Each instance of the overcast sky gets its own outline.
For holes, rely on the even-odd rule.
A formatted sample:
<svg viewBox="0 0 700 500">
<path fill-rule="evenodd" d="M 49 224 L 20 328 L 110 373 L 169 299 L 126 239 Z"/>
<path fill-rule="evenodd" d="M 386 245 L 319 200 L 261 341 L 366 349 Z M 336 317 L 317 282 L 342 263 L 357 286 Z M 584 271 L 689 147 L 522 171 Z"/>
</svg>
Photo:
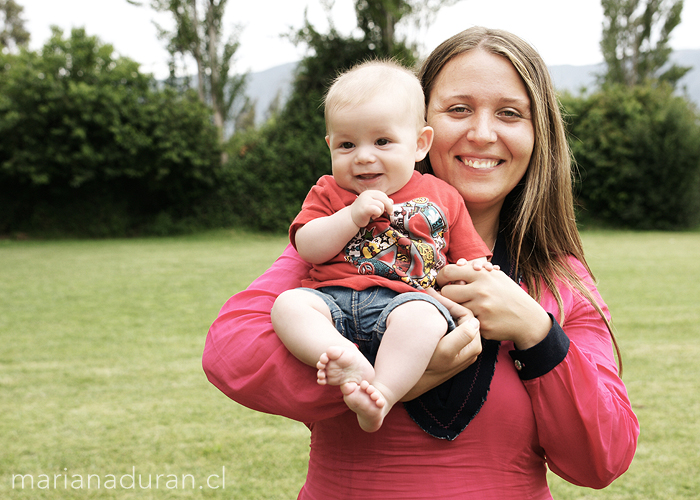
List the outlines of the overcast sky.
<svg viewBox="0 0 700 500">
<path fill-rule="evenodd" d="M 533 44 L 548 65 L 570 64 L 575 65 L 595 64 L 602 61 L 599 45 L 603 15 L 599 0 L 462 0 L 455 6 L 443 9 L 427 31 L 404 28 L 402 32 L 409 35 L 410 40 L 418 42 L 424 56 L 446 38 L 473 25 L 509 30 Z M 84 27 L 89 35 L 97 35 L 103 42 L 112 44 L 117 52 L 141 63 L 143 70 L 162 78 L 167 75 L 167 53 L 158 39 L 153 20 L 166 27 L 171 21 L 167 15 L 153 12 L 150 8 L 132 6 L 125 0 L 16 0 L 23 7 L 26 26 L 31 35 L 31 49 L 38 49 L 49 39 L 51 25 L 57 25 L 68 33 L 72 27 Z M 299 60 L 304 54 L 303 48 L 298 48 L 279 35 L 302 26 L 305 8 L 313 25 L 323 33 L 327 26 L 325 13 L 319 0 L 229 0 L 225 20 L 228 35 L 236 24 L 242 28 L 234 70 L 240 73 L 247 71 L 257 72 L 285 63 Z M 672 33 L 671 46 L 675 49 L 700 49 L 700 38 L 697 27 L 700 21 L 700 0 L 685 0 L 681 24 Z M 356 26 L 353 0 L 336 0 L 331 16 L 337 30 L 346 35 Z"/>
</svg>

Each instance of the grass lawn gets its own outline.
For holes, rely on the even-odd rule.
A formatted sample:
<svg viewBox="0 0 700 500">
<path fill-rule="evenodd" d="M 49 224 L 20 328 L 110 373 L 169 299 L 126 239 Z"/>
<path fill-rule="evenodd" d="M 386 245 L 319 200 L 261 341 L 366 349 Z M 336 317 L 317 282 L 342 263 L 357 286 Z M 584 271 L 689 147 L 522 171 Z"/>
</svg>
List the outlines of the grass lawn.
<svg viewBox="0 0 700 500">
<path fill-rule="evenodd" d="M 284 248 L 287 237 L 220 231 L 191 237 L 100 241 L 0 241 L 0 499 L 79 498 L 160 499 L 173 498 L 294 499 L 304 479 L 308 448 L 308 431 L 302 424 L 252 411 L 231 402 L 208 382 L 201 368 L 201 354 L 207 329 L 226 299 L 260 274 Z M 639 448 L 630 471 L 606 490 L 596 491 L 575 487 L 551 476 L 552 490 L 556 499 L 691 499 L 700 491 L 700 400 L 700 233 L 640 233 L 586 232 L 583 236 L 590 262 L 599 279 L 601 292 L 613 311 L 616 332 L 623 351 L 624 378 L 643 428 Z"/>
<path fill-rule="evenodd" d="M 583 236 L 587 257 L 598 280 L 601 293 L 612 311 L 615 330 L 623 353 L 623 377 L 641 425 L 641 431 L 637 453 L 628 472 L 606 489 L 597 491 L 574 487 L 553 476 L 551 482 L 554 497 L 558 499 L 613 499 L 617 500 L 680 499 L 696 499 L 700 493 L 700 296 L 700 232 L 680 233 L 585 232 Z"/>
</svg>

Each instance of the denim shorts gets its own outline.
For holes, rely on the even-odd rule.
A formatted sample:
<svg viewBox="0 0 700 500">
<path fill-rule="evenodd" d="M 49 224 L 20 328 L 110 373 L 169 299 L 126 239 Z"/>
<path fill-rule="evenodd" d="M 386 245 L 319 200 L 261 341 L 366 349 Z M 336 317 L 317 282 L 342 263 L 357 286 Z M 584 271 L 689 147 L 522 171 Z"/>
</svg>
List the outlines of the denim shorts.
<svg viewBox="0 0 700 500">
<path fill-rule="evenodd" d="M 384 287 L 373 287 L 360 291 L 344 287 L 332 286 L 318 289 L 300 288 L 313 293 L 322 298 L 329 308 L 333 319 L 335 328 L 346 338 L 356 344 L 369 361 L 373 364 L 382 338 L 386 330 L 386 324 L 388 316 L 395 308 L 407 302 L 420 300 L 432 303 L 446 319 L 448 332 L 455 328 L 455 323 L 448 310 L 438 301 L 426 293 L 420 292 L 398 292 Z"/>
</svg>

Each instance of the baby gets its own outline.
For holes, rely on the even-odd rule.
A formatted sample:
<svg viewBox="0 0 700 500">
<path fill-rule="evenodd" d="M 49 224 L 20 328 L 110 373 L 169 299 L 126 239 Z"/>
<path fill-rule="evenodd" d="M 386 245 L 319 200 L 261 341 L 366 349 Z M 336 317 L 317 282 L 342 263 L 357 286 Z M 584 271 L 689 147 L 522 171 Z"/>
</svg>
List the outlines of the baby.
<svg viewBox="0 0 700 500">
<path fill-rule="evenodd" d="M 337 78 L 325 98 L 326 138 L 331 154 L 333 176 L 323 176 L 311 190 L 290 229 L 290 238 L 301 257 L 313 264 L 309 279 L 302 283 L 304 288 L 286 291 L 277 298 L 272 311 L 273 327 L 286 347 L 301 361 L 318 369 L 318 383 L 339 386 L 348 407 L 356 413 L 361 428 L 371 433 L 379 429 L 388 412 L 421 378 L 440 339 L 456 325 L 446 308 L 424 290 L 434 286 L 437 273 L 446 263 L 464 259 L 486 263 L 491 254 L 475 230 L 460 194 L 450 185 L 430 175 L 422 175 L 415 170 L 415 163 L 425 158 L 433 141 L 433 129 L 425 124 L 425 101 L 420 83 L 411 71 L 393 62 L 375 61 L 358 65 Z"/>
</svg>

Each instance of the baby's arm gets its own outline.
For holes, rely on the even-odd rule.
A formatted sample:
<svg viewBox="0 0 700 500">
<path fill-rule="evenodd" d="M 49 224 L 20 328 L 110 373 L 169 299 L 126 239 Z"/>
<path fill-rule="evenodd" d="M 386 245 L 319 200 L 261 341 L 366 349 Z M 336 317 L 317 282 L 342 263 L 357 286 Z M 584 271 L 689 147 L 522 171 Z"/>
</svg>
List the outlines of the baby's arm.
<svg viewBox="0 0 700 500">
<path fill-rule="evenodd" d="M 327 262 L 339 253 L 358 231 L 360 228 L 364 227 L 374 218 L 380 217 L 384 212 L 392 213 L 393 204 L 390 198 L 383 192 L 374 190 L 369 190 L 361 193 L 352 204 L 329 216 L 317 218 L 307 223 L 296 232 L 295 239 L 295 246 L 300 256 L 308 262 L 315 264 Z"/>
</svg>

